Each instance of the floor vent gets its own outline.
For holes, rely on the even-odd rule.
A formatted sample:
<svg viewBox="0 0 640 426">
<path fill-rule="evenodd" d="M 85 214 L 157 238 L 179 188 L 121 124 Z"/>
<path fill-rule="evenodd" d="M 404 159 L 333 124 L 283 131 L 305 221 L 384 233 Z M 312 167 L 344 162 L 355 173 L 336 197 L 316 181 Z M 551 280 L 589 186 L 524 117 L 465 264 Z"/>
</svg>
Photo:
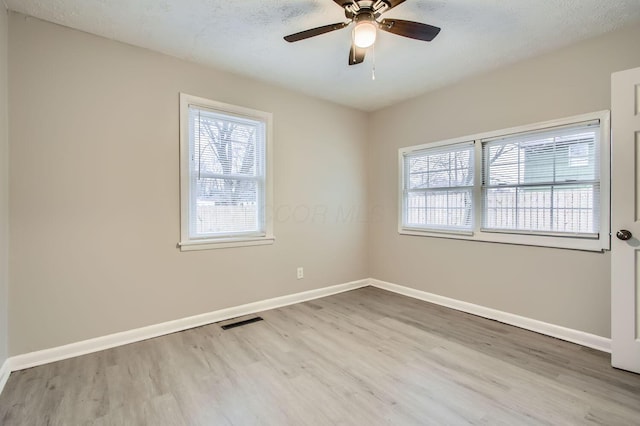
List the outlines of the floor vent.
<svg viewBox="0 0 640 426">
<path fill-rule="evenodd" d="M 258 316 L 259 317 L 254 317 L 247 319 L 242 320 L 229 323 L 222 325 L 221 326 L 223 330 L 226 330 L 246 325 L 256 322 L 261 321 L 263 321 L 263 318 Z"/>
</svg>

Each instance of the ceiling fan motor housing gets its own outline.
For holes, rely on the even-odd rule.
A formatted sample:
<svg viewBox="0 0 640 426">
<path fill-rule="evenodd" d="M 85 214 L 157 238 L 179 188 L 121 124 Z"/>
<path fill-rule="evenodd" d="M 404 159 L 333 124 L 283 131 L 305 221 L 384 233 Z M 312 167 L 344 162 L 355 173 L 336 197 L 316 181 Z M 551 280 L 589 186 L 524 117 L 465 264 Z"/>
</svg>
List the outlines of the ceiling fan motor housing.
<svg viewBox="0 0 640 426">
<path fill-rule="evenodd" d="M 375 16 L 373 12 L 369 10 L 365 9 L 363 9 L 354 16 L 353 21 L 356 25 L 360 22 L 366 21 L 370 22 L 375 23 Z"/>
<path fill-rule="evenodd" d="M 384 0 L 377 0 L 373 1 L 367 0 L 363 0 L 359 1 L 345 2 L 341 5 L 345 11 L 345 15 L 348 19 L 352 19 L 356 17 L 363 11 L 367 11 L 374 15 L 374 19 L 377 18 L 388 9 L 390 8 L 390 4 Z"/>
</svg>

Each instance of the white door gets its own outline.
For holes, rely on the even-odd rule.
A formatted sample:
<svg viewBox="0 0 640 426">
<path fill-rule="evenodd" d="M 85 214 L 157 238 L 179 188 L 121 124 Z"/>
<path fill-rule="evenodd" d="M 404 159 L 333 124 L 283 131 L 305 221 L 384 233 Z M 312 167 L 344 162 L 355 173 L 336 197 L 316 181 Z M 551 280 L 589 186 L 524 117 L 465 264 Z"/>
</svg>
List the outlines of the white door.
<svg viewBox="0 0 640 426">
<path fill-rule="evenodd" d="M 640 373 L 640 68 L 629 70 L 612 74 L 612 230 L 614 235 L 612 239 L 612 366 Z"/>
</svg>

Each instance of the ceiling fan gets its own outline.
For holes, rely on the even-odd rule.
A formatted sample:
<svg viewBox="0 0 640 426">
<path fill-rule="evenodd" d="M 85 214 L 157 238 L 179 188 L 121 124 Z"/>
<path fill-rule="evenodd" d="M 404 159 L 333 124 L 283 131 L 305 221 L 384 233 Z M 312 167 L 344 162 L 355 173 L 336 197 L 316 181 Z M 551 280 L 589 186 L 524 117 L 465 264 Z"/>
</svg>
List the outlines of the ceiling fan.
<svg viewBox="0 0 640 426">
<path fill-rule="evenodd" d="M 426 24 L 410 21 L 395 19 L 379 19 L 381 15 L 404 2 L 406 0 L 376 0 L 372 1 L 358 0 L 332 0 L 344 9 L 345 15 L 349 21 L 327 25 L 295 33 L 284 37 L 287 42 L 295 42 L 344 28 L 355 22 L 352 37 L 353 41 L 349 54 L 349 65 L 363 63 L 367 49 L 375 43 L 377 29 L 410 38 L 425 41 L 431 41 L 437 36 L 441 29 L 437 27 Z"/>
</svg>

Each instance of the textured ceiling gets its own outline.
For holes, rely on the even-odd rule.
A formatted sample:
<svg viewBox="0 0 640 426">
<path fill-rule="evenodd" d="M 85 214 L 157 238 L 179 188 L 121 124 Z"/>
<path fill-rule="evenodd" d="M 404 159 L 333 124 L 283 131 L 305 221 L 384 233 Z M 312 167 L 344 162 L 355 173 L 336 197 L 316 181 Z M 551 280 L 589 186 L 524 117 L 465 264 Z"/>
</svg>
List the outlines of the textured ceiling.
<svg viewBox="0 0 640 426">
<path fill-rule="evenodd" d="M 364 63 L 349 67 L 347 63 L 352 27 L 291 44 L 281 39 L 284 35 L 327 24 L 345 21 L 343 10 L 330 0 L 5 0 L 9 9 L 70 27 L 273 83 L 364 110 L 373 110 L 454 82 L 462 78 L 563 46 L 625 26 L 640 22 L 640 0 L 408 0 L 387 13 L 383 17 L 418 21 L 442 27 L 442 32 L 433 42 L 428 43 L 380 32 L 375 47 L 376 80 L 372 82 L 371 75 L 374 56 L 370 50 Z"/>
</svg>

